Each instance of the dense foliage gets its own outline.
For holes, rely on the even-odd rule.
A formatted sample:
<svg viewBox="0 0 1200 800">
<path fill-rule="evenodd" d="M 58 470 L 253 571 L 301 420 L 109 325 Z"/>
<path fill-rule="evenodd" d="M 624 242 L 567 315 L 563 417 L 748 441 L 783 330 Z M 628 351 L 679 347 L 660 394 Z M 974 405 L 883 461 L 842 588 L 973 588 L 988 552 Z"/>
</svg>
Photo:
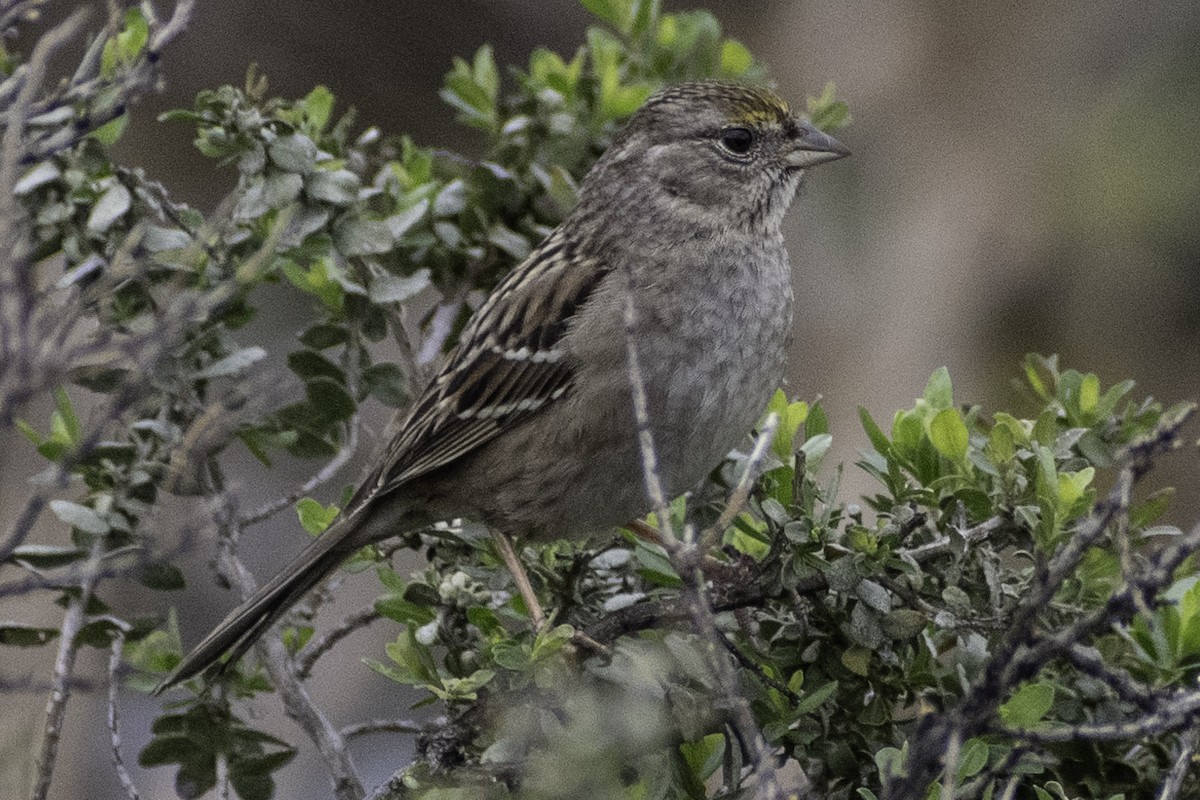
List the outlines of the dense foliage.
<svg viewBox="0 0 1200 800">
<path fill-rule="evenodd" d="M 275 691 L 327 765 L 337 797 L 364 796 L 345 745 L 354 732 L 336 731 L 301 686 L 320 657 L 350 630 L 382 616 L 393 629 L 367 663 L 440 707 L 438 724 L 411 727 L 419 752 L 377 796 L 443 798 L 980 797 L 1107 798 L 1199 789 L 1187 775 L 1200 696 L 1191 688 L 1200 654 L 1200 577 L 1190 556 L 1200 536 L 1157 524 L 1171 494 L 1134 492 L 1152 462 L 1178 445 L 1191 405 L 1164 406 L 1040 356 L 1023 362 L 1024 407 L 992 412 L 955 398 L 947 371 L 934 372 L 916 403 L 881 424 L 862 411 L 866 443 L 858 465 L 879 483 L 873 495 L 850 503 L 838 493 L 843 466 L 822 463 L 832 441 L 821 405 L 776 396 L 755 439 L 653 525 L 679 533 L 656 545 L 628 531 L 522 550 L 551 624 L 535 632 L 485 531 L 475 525 L 441 526 L 359 554 L 346 568 L 378 576 L 380 595 L 371 613 L 334 626 L 314 621 L 322 596 L 288 618 L 281 634 L 209 690 L 196 680 L 167 700 L 139 762 L 174 769 L 179 796 L 194 797 L 221 785 L 250 800 L 272 796 L 275 772 L 295 758 L 295 746 L 257 729 L 242 702 Z M 61 627 L 3 622 L 0 647 L 57 646 L 45 731 L 35 756 L 36 798 L 48 788 L 78 647 L 111 648 L 113 679 L 147 692 L 181 657 L 175 618 L 126 619 L 112 579 L 131 576 L 164 593 L 183 587 L 176 561 L 185 546 L 215 547 L 217 575 L 245 595 L 254 584 L 236 554 L 253 525 L 292 506 L 306 530 L 318 535 L 338 511 L 307 496 L 356 449 L 359 407 L 371 401 L 403 409 L 483 294 L 571 209 L 578 182 L 623 120 L 660 84 L 703 76 L 762 81 L 764 68 L 705 11 L 663 15 L 653 0 L 584 0 L 600 21 L 570 59 L 544 49 L 504 77 L 487 47 L 452 66 L 442 96 L 483 139 L 476 159 L 360 127 L 321 86 L 294 102 L 268 96 L 265 78 L 201 93 L 192 109 L 167 114 L 162 123 L 194 126 L 196 148 L 238 177 L 229 199 L 209 215 L 173 202 L 165 188 L 112 161 L 108 151 L 127 123 L 126 101 L 151 86 L 161 51 L 186 20 L 129 7 L 94 37 L 74 77 L 42 93 L 36 49 L 27 63 L 5 51 L 0 95 L 9 109 L 3 143 L 5 269 L 0 317 L 0 424 L 21 430 L 46 462 L 27 507 L 7 516 L 0 548 L 0 594 L 64 607 Z M 227 448 L 247 447 L 267 469 L 279 458 L 322 459 L 318 475 L 293 495 L 245 513 L 221 473 Z M 286 293 L 303 315 L 282 376 L 244 325 L 271 310 L 264 293 Z M 160 525 L 169 497 L 194 498 L 211 540 Z M 849 122 L 830 86 L 806 110 L 826 130 Z M 114 764 L 132 797 L 135 788 L 120 757 L 115 686 L 109 700 Z M 429 564 L 414 576 L 391 569 L 396 548 L 419 550 Z M 57 544 L 27 541 L 44 511 L 62 521 Z M 34 402 L 52 396 L 50 419 L 29 417 Z M 77 16 L 42 40 L 79 31 Z"/>
</svg>

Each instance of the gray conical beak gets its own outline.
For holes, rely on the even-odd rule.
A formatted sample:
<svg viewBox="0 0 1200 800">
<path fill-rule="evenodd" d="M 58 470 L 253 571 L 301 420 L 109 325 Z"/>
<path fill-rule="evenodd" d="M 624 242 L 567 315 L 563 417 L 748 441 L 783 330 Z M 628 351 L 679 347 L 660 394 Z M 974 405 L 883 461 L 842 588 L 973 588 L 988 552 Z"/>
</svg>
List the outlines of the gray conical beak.
<svg viewBox="0 0 1200 800">
<path fill-rule="evenodd" d="M 789 166 L 802 169 L 809 168 L 819 164 L 839 159 L 850 155 L 849 149 L 831 136 L 822 132 L 807 121 L 798 121 L 793 139 L 794 148 L 787 158 Z"/>
</svg>

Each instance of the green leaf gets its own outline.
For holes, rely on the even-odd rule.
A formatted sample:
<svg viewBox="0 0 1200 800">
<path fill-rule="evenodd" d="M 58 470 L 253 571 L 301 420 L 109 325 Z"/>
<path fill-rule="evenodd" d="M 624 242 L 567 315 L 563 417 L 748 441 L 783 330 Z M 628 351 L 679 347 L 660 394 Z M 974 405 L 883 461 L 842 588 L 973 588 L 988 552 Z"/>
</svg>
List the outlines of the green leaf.
<svg viewBox="0 0 1200 800">
<path fill-rule="evenodd" d="M 43 545 L 38 544 L 23 544 L 13 550 L 8 561 L 26 566 L 36 570 L 42 570 L 53 569 L 68 565 L 87 557 L 89 551 L 75 546 Z"/>
<path fill-rule="evenodd" d="M 44 628 L 13 622 L 0 622 L 0 645 L 6 646 L 29 647 L 39 647 L 52 641 L 58 634 L 58 630 L 54 628 Z"/>
<path fill-rule="evenodd" d="M 386 218 L 385 222 L 388 226 L 394 239 L 398 242 L 419 222 L 425 217 L 430 207 L 430 201 L 423 198 L 420 202 L 409 208 Z"/>
<path fill-rule="evenodd" d="M 798 717 L 811 712 L 815 710 L 835 695 L 838 688 L 838 681 L 834 680 L 824 684 L 816 689 L 806 692 L 797 703 L 793 713 Z"/>
<path fill-rule="evenodd" d="M 872 656 L 871 650 L 861 645 L 854 645 L 842 652 L 841 663 L 854 674 L 864 677 L 870 675 L 870 664 Z"/>
<path fill-rule="evenodd" d="M 989 748 L 985 742 L 977 738 L 972 738 L 965 743 L 960 751 L 957 769 L 957 777 L 960 782 L 981 772 L 987 764 L 989 753 Z"/>
<path fill-rule="evenodd" d="M 631 22 L 629 11 L 632 4 L 629 0 L 581 0 L 581 4 L 592 14 L 599 19 L 624 33 L 628 33 L 628 27 Z"/>
<path fill-rule="evenodd" d="M 141 583 L 149 588 L 162 591 L 176 591 L 185 588 L 185 579 L 181 570 L 173 565 L 165 563 L 155 563 L 151 562 L 144 565 L 141 569 L 138 578 Z"/>
<path fill-rule="evenodd" d="M 371 281 L 368 292 L 369 297 L 373 303 L 381 304 L 402 302 L 409 299 L 432 285 L 430 270 L 423 268 L 408 276 L 401 276 L 390 273 L 383 273 L 377 276 Z"/>
<path fill-rule="evenodd" d="M 1083 497 L 1085 492 L 1095 475 L 1095 469 L 1089 466 L 1077 472 L 1058 473 L 1058 494 L 1060 507 L 1065 510 L 1069 510 Z"/>
<path fill-rule="evenodd" d="M 58 415 L 57 419 L 61 419 L 66 443 L 73 445 L 78 444 L 81 439 L 81 427 L 79 419 L 74 410 L 68 394 L 64 388 L 60 387 L 55 390 L 55 404 Z"/>
<path fill-rule="evenodd" d="M 1053 704 L 1055 693 L 1053 685 L 1046 683 L 1026 683 L 1006 702 L 1000 706 L 999 713 L 1002 720 L 1007 724 L 1018 729 L 1031 728 L 1038 724 L 1050 710 Z"/>
<path fill-rule="evenodd" d="M 1098 376 L 1094 374 L 1087 374 L 1082 379 L 1079 392 L 1079 407 L 1081 412 L 1086 416 L 1091 415 L 1097 408 L 1099 404 L 1100 394 L 1100 384 Z"/>
<path fill-rule="evenodd" d="M 303 101 L 305 115 L 315 133 L 320 133 L 324 130 L 331 116 L 335 100 L 333 93 L 326 87 L 321 84 L 312 89 Z"/>
<path fill-rule="evenodd" d="M 754 59 L 749 49 L 739 42 L 729 39 L 724 42 L 721 48 L 719 63 L 719 72 L 723 75 L 729 77 L 737 77 L 743 75 L 753 67 Z"/>
<path fill-rule="evenodd" d="M 342 421 L 350 418 L 356 412 L 356 405 L 344 385 L 333 379 L 325 377 L 316 377 L 305 382 L 306 395 L 309 402 L 324 420 L 332 422 Z"/>
<path fill-rule="evenodd" d="M 346 375 L 342 369 L 317 351 L 313 350 L 301 349 L 288 354 L 287 360 L 288 366 L 295 374 L 304 379 L 320 377 L 327 377 L 343 385 L 346 383 Z"/>
<path fill-rule="evenodd" d="M 13 194 L 20 196 L 27 194 L 39 187 L 56 180 L 63 174 L 54 161 L 46 160 L 38 163 L 25 172 L 14 185 L 12 190 Z"/>
<path fill-rule="evenodd" d="M 348 343 L 350 339 L 350 333 L 344 326 L 330 323 L 320 323 L 309 328 L 300 335 L 300 341 L 306 346 L 315 350 L 322 350 Z"/>
<path fill-rule="evenodd" d="M 1145 528 L 1157 520 L 1166 510 L 1175 494 L 1175 489 L 1171 487 L 1165 487 L 1154 492 L 1142 502 L 1131 509 L 1129 523 L 1135 530 Z"/>
<path fill-rule="evenodd" d="M 720 768 L 724 758 L 726 746 L 726 740 L 724 735 L 719 733 L 711 733 L 696 742 L 684 742 L 679 745 L 680 752 L 692 773 L 702 782 L 706 780 Z"/>
<path fill-rule="evenodd" d="M 403 408 L 407 403 L 409 398 L 406 389 L 406 382 L 403 372 L 397 365 L 387 362 L 383 362 L 371 366 L 364 370 L 362 378 L 364 387 L 368 394 L 386 405 L 395 408 Z"/>
<path fill-rule="evenodd" d="M 861 423 L 874 449 L 883 456 L 888 457 L 891 452 L 891 444 L 886 435 L 874 420 L 867 409 L 859 405 L 858 410 Z"/>
<path fill-rule="evenodd" d="M 127 112 L 116 117 L 89 133 L 88 137 L 107 147 L 114 145 L 121 137 L 128 125 L 130 118 Z"/>
<path fill-rule="evenodd" d="M 923 394 L 924 401 L 933 409 L 938 410 L 950 408 L 953 404 L 953 394 L 951 381 L 947 367 L 943 366 L 934 371 L 928 381 Z"/>
<path fill-rule="evenodd" d="M 954 408 L 944 408 L 934 416 L 929 425 L 930 440 L 940 454 L 957 462 L 963 461 L 967 453 L 969 442 L 969 437 L 967 428 L 958 409 Z"/>
<path fill-rule="evenodd" d="M 295 509 L 300 523 L 305 530 L 313 535 L 318 535 L 325 531 L 335 520 L 340 510 L 336 505 L 325 506 L 314 499 L 305 497 L 296 502 Z"/>
</svg>

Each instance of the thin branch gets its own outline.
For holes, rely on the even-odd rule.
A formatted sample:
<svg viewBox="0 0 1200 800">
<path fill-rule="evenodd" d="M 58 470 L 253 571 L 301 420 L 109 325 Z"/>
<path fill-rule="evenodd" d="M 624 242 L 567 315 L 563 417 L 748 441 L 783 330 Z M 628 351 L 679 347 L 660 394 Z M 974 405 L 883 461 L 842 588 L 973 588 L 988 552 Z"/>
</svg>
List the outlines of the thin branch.
<svg viewBox="0 0 1200 800">
<path fill-rule="evenodd" d="M 318 659 L 344 638 L 359 629 L 367 626 L 383 617 L 372 605 L 346 617 L 342 622 L 321 637 L 312 640 L 295 656 L 295 677 L 299 680 L 306 680 Z"/>
<path fill-rule="evenodd" d="M 1196 728 L 1192 728 L 1183 734 L 1180 741 L 1178 754 L 1170 772 L 1161 787 L 1157 800 L 1174 800 L 1178 797 L 1196 754 L 1198 741 L 1200 733 Z"/>
<path fill-rule="evenodd" d="M 385 732 L 392 733 L 419 734 L 425 732 L 425 727 L 409 720 L 395 719 L 391 720 L 377 719 L 352 724 L 344 727 L 340 731 L 340 735 L 347 740 L 366 735 Z"/>
<path fill-rule="evenodd" d="M 716 522 L 701 534 L 699 542 L 699 549 L 706 553 L 713 547 L 745 506 L 755 481 L 759 475 L 761 465 L 773 440 L 779 421 L 779 415 L 772 411 L 767 416 L 746 462 L 744 470 Z"/>
<path fill-rule="evenodd" d="M 678 546 L 678 540 L 673 530 L 668 502 L 662 482 L 649 414 L 648 399 L 636 344 L 636 312 L 634 304 L 634 294 L 631 278 L 627 276 L 623 314 L 628 374 L 646 491 L 656 515 L 662 544 L 669 551 Z"/>
<path fill-rule="evenodd" d="M 329 772 L 334 794 L 339 800 L 360 800 L 364 795 L 364 790 L 342 736 L 313 701 L 302 681 L 293 673 L 289 656 L 276 627 L 259 640 L 256 647 L 287 714 L 294 720 L 314 743 Z M 218 572 L 232 585 L 237 587 L 244 600 L 250 598 L 258 588 L 255 579 L 237 555 L 237 545 L 241 529 L 237 526 L 236 499 L 221 488 L 215 464 L 210 471 L 216 493 L 212 498 L 212 513 L 218 529 Z"/>
<path fill-rule="evenodd" d="M 131 800 L 139 800 L 139 795 L 121 754 L 121 741 L 119 731 L 118 694 L 119 684 L 118 675 L 125 639 L 129 626 L 124 621 L 109 617 L 115 626 L 108 668 L 109 680 L 107 702 L 107 722 L 110 738 L 110 748 L 114 769 L 127 797 Z"/>
<path fill-rule="evenodd" d="M 297 489 L 287 495 L 268 502 L 253 512 L 240 518 L 237 524 L 243 529 L 263 521 L 292 506 L 299 500 L 330 480 L 356 453 L 359 440 L 359 429 L 358 418 L 355 414 L 347 424 L 348 431 L 346 442 L 330 461 L 325 464 L 319 471 Z"/>
<path fill-rule="evenodd" d="M 52 688 L 47 702 L 41 740 L 34 766 L 35 778 L 30 800 L 44 800 L 48 794 L 55 765 L 66 707 L 70 694 L 69 682 L 73 671 L 78 650 L 76 639 L 85 622 L 86 608 L 94 590 L 103 553 L 103 540 L 98 538 L 93 546 L 78 594 L 72 597 L 65 612 L 59 635 L 59 645 L 52 676 Z"/>
<path fill-rule="evenodd" d="M 997 725 L 992 728 L 1006 737 L 1042 744 L 1083 741 L 1115 741 L 1134 740 L 1149 736 L 1161 736 L 1192 722 L 1200 715 L 1200 692 L 1179 692 L 1162 699 L 1159 711 L 1132 720 L 1107 723 L 1068 725 L 1052 724 L 1035 729 L 1020 729 Z"/>
</svg>

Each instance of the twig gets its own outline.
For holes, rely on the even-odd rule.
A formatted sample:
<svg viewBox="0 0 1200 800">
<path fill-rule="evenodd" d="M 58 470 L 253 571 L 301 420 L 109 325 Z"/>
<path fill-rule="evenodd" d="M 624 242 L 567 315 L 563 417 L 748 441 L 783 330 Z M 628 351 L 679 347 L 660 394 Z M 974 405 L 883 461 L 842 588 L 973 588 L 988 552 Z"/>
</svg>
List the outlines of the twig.
<svg viewBox="0 0 1200 800">
<path fill-rule="evenodd" d="M 359 439 L 358 416 L 354 415 L 347 424 L 348 431 L 346 442 L 334 457 L 328 462 L 314 475 L 297 489 L 287 495 L 268 502 L 253 512 L 240 518 L 237 524 L 243 529 L 265 520 L 296 503 L 300 499 L 330 480 L 356 453 Z"/>
<path fill-rule="evenodd" d="M 656 515 L 662 544 L 669 552 L 678 546 L 678 540 L 673 530 L 668 503 L 659 470 L 658 458 L 649 416 L 648 399 L 636 345 L 636 313 L 634 303 L 634 294 L 631 278 L 627 275 L 623 314 L 627 361 L 626 365 L 630 386 L 646 491 Z"/>
<path fill-rule="evenodd" d="M 1064 651 L 1064 656 L 1070 660 L 1075 666 L 1088 675 L 1099 679 L 1109 686 L 1119 698 L 1136 705 L 1144 710 L 1152 710 L 1156 707 L 1158 700 L 1151 689 L 1138 681 L 1125 669 L 1106 663 L 1098 651 L 1078 643 L 1073 643 Z"/>
<path fill-rule="evenodd" d="M 745 468 L 716 522 L 700 534 L 699 549 L 706 553 L 714 546 L 744 507 L 759 473 L 759 469 L 773 439 L 779 423 L 779 415 L 772 411 L 766 418 L 745 464 Z"/>
<path fill-rule="evenodd" d="M 44 800 L 49 790 L 57 754 L 67 702 L 70 696 L 69 683 L 78 651 L 76 639 L 86 620 L 86 608 L 92 596 L 103 553 L 103 540 L 98 538 L 93 546 L 78 594 L 72 597 L 65 612 L 59 635 L 60 639 L 52 677 L 52 688 L 47 702 L 40 746 L 35 761 L 34 770 L 35 778 L 30 800 Z"/>
<path fill-rule="evenodd" d="M 396 719 L 392 720 L 377 719 L 352 724 L 344 727 L 340 731 L 340 735 L 347 740 L 366 735 L 383 732 L 413 734 L 421 734 L 426 728 L 412 721 Z"/>
<path fill-rule="evenodd" d="M 1180 740 L 1178 754 L 1170 772 L 1161 787 L 1157 800 L 1174 800 L 1178 797 L 1197 750 L 1197 741 L 1200 737 L 1200 732 L 1196 728 L 1192 728 L 1183 734 Z"/>
<path fill-rule="evenodd" d="M 957 779 L 958 763 L 960 757 L 962 740 L 961 733 L 956 730 L 951 736 L 946 750 L 944 779 L 942 785 L 941 800 L 953 800 L 955 796 Z"/>
<path fill-rule="evenodd" d="M 312 640 L 296 655 L 294 673 L 297 680 L 306 680 L 317 660 L 341 640 L 355 631 L 368 625 L 383 617 L 372 605 L 347 617 L 334 628 L 322 636 Z"/>
<path fill-rule="evenodd" d="M 292 671 L 289 656 L 276 629 L 272 629 L 257 642 L 257 649 L 287 713 L 315 744 L 329 772 L 334 794 L 339 800 L 360 800 L 365 793 L 342 736 L 312 700 L 305 686 Z M 236 586 L 244 599 L 251 597 L 257 588 L 256 580 L 236 554 L 240 530 L 237 524 L 236 501 L 229 493 L 223 490 L 215 464 L 210 464 L 210 477 L 214 491 L 212 514 L 218 530 L 218 571 L 231 585 Z"/>
<path fill-rule="evenodd" d="M 195 5 L 195 0 L 178 0 L 171 17 L 166 24 L 159 29 L 151 36 L 147 51 L 147 57 L 151 62 L 156 61 L 164 48 L 179 35 L 184 31 L 190 22 Z"/>
<path fill-rule="evenodd" d="M 125 764 L 120 750 L 121 742 L 119 731 L 118 694 L 119 684 L 118 675 L 125 638 L 130 626 L 122 620 L 109 617 L 115 626 L 108 668 L 109 678 L 107 705 L 107 722 L 110 738 L 110 748 L 114 769 L 127 797 L 131 800 L 139 800 L 139 795 L 131 776 Z"/>
<path fill-rule="evenodd" d="M 765 685 L 781 693 L 793 703 L 798 703 L 802 697 L 790 689 L 787 685 L 767 674 L 760 665 L 748 656 L 727 636 L 717 630 L 718 636 L 725 649 L 746 669 L 752 673 Z"/>
<path fill-rule="evenodd" d="M 1147 736 L 1160 736 L 1195 720 L 1200 713 L 1200 692 L 1181 692 L 1162 698 L 1160 710 L 1133 720 L 1109 723 L 1069 725 L 1050 725 L 1033 729 L 1020 729 L 997 725 L 992 728 L 1006 737 L 1043 744 L 1080 741 L 1117 741 L 1137 739 Z"/>
</svg>

